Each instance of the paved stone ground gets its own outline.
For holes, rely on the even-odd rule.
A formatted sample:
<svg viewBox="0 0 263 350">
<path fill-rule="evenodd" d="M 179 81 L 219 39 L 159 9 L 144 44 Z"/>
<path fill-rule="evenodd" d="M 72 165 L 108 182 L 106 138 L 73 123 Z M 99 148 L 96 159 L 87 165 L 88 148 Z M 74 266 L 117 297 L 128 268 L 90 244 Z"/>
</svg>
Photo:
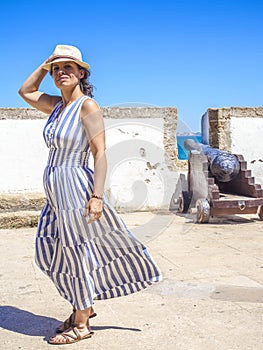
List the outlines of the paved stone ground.
<svg viewBox="0 0 263 350">
<path fill-rule="evenodd" d="M 95 302 L 95 308 L 98 316 L 92 320 L 92 326 L 95 333 L 91 339 L 67 346 L 57 346 L 57 348 L 118 350 L 156 350 L 263 350 L 263 224 L 256 216 L 231 217 L 223 219 L 214 219 L 208 224 L 199 225 L 173 214 L 130 213 L 121 215 L 127 224 L 147 245 L 163 273 L 163 281 L 141 292 L 125 297 Z M 0 275 L 1 302 L 0 311 L 0 350 L 38 350 L 53 348 L 46 341 L 60 321 L 66 318 L 72 309 L 60 296 L 46 276 L 33 263 L 35 228 L 30 229 L 0 230 L 0 254 L 1 258 Z"/>
</svg>

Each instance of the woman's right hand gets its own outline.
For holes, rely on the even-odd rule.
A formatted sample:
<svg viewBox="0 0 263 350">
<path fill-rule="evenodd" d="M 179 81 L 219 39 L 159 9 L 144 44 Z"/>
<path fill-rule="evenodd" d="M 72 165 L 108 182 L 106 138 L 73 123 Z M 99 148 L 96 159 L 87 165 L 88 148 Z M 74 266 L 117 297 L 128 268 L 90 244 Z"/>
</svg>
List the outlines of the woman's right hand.
<svg viewBox="0 0 263 350">
<path fill-rule="evenodd" d="M 102 199 L 96 198 L 90 198 L 90 199 L 87 204 L 86 207 L 85 217 L 87 217 L 89 218 L 87 222 L 90 223 L 99 219 L 101 216 L 103 209 L 103 203 Z"/>
</svg>

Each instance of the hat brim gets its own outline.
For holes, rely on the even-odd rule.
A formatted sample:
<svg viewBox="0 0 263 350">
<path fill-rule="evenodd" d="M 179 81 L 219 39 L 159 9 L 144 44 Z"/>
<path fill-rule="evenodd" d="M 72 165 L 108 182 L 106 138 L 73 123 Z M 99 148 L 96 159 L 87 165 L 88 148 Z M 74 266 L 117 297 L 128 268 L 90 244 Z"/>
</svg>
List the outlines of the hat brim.
<svg viewBox="0 0 263 350">
<path fill-rule="evenodd" d="M 89 69 L 90 67 L 91 66 L 87 63 L 82 61 L 76 60 L 78 59 L 64 58 L 56 58 L 50 62 L 43 65 L 42 64 L 42 68 L 49 71 L 51 69 L 51 65 L 58 62 L 65 62 L 69 61 L 73 62 L 86 69 Z"/>
</svg>

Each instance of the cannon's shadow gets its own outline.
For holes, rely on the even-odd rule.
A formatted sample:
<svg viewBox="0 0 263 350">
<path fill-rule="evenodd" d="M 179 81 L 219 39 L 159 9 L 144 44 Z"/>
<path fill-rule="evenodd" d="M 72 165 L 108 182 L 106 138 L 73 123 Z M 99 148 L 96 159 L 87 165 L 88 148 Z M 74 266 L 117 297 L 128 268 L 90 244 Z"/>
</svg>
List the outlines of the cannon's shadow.
<svg viewBox="0 0 263 350">
<path fill-rule="evenodd" d="M 7 305 L 5 306 L 0 306 L 0 327 L 7 330 L 18 333 L 31 336 L 40 336 L 45 338 L 43 339 L 47 339 L 54 334 L 55 329 L 62 321 L 54 318 L 38 315 L 25 310 L 20 309 L 12 306 Z M 135 328 L 130 328 L 108 325 L 110 326 L 98 326 L 92 327 L 92 331 L 96 331 L 110 329 L 115 329 L 133 331 L 137 332 L 142 330 Z"/>
<path fill-rule="evenodd" d="M 248 218 L 244 216 L 235 215 L 231 215 L 222 217 L 211 217 L 209 221 L 209 224 L 222 224 L 227 225 L 227 224 L 231 225 L 250 224 L 261 221 L 255 214 L 255 217 L 251 217 L 251 216 Z"/>
<path fill-rule="evenodd" d="M 211 216 L 208 223 L 201 224 L 204 225 L 233 225 L 248 224 L 252 224 L 256 222 L 260 222 L 261 220 L 257 217 L 256 213 L 254 217 L 250 216 L 249 217 L 237 215 L 216 216 L 212 217 Z M 186 225 L 190 225 L 194 224 L 199 225 L 196 221 L 196 217 L 194 215 L 186 213 L 181 213 L 174 211 L 173 214 L 177 216 L 182 217 L 186 219 Z"/>
</svg>

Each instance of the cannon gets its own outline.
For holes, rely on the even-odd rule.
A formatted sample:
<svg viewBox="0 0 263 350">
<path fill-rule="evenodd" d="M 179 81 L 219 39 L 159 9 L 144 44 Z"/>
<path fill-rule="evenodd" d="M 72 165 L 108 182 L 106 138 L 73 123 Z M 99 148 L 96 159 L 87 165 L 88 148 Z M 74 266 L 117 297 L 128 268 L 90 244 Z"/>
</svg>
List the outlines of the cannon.
<svg viewBox="0 0 263 350">
<path fill-rule="evenodd" d="M 255 180 L 251 173 L 247 168 L 247 164 L 242 155 L 236 155 L 189 139 L 185 141 L 185 148 L 189 151 L 188 156 L 188 169 L 187 176 L 184 174 L 180 174 L 175 190 L 170 203 L 170 210 L 182 214 L 190 214 L 195 217 L 195 223 L 207 223 L 211 217 L 220 216 L 225 216 L 239 214 L 258 214 L 260 219 L 263 220 L 263 190 L 259 184 L 255 184 Z"/>
<path fill-rule="evenodd" d="M 184 147 L 189 151 L 197 150 L 198 152 L 202 153 L 207 156 L 208 166 L 209 164 L 209 169 L 211 173 L 218 181 L 222 182 L 226 182 L 230 181 L 236 177 L 240 170 L 240 165 L 237 157 L 229 152 L 223 151 L 216 148 L 212 148 L 211 146 L 195 142 L 195 141 L 191 139 L 187 139 L 184 143 Z"/>
</svg>

